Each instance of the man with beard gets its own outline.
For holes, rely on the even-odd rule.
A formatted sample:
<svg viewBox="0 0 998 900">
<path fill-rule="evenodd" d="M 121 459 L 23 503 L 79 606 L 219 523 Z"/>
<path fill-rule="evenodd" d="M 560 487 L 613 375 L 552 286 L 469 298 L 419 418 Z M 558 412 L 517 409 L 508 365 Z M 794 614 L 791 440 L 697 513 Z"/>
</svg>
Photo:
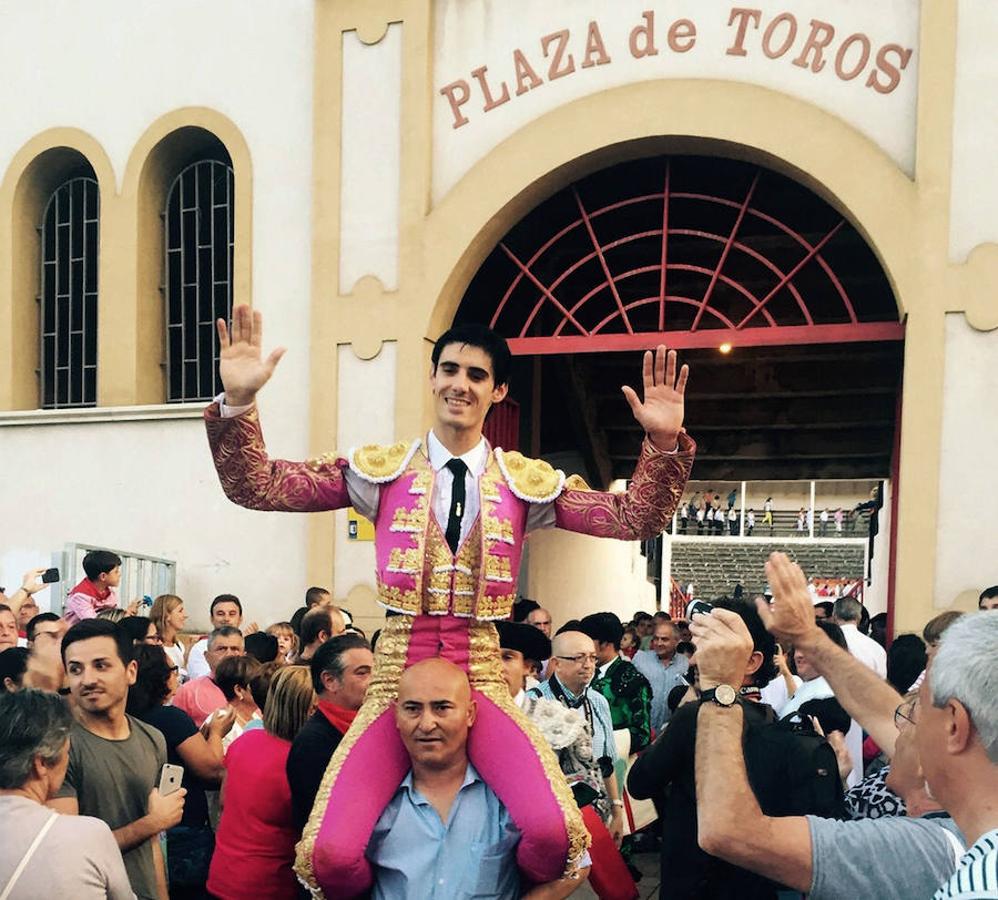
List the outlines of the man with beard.
<svg viewBox="0 0 998 900">
<path fill-rule="evenodd" d="M 165 797 L 156 788 L 161 770 L 167 759 L 165 740 L 160 732 L 125 713 L 129 685 L 135 684 L 137 665 L 131 658 L 131 643 L 113 622 L 91 618 L 72 626 L 62 640 L 62 653 L 75 706 L 76 720 L 71 731 L 69 761 L 64 784 L 50 805 L 60 813 L 89 815 L 102 819 L 110 826 L 122 855 L 133 891 L 140 899 L 159 900 L 166 897 L 166 882 L 158 834 L 180 823 L 186 792 L 183 788 Z"/>
</svg>

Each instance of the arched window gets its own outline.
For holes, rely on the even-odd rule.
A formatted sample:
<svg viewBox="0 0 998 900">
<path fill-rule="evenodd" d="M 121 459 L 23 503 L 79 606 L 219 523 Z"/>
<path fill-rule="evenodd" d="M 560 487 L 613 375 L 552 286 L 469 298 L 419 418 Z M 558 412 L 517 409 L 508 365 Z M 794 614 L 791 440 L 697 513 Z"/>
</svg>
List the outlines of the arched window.
<svg viewBox="0 0 998 900">
<path fill-rule="evenodd" d="M 50 196 L 45 207 L 40 227 L 41 246 L 40 309 L 40 392 L 42 408 L 96 406 L 99 189 L 95 178 L 82 176 L 64 181 Z"/>
<path fill-rule="evenodd" d="M 165 242 L 165 266 L 164 291 L 167 335 L 166 350 L 167 398 L 169 402 L 208 401 L 222 389 L 218 369 L 219 348 L 214 323 L 217 318 L 229 319 L 232 311 L 234 227 L 234 179 L 232 166 L 216 160 L 202 160 L 189 165 L 180 172 L 169 189 L 164 212 Z"/>
</svg>

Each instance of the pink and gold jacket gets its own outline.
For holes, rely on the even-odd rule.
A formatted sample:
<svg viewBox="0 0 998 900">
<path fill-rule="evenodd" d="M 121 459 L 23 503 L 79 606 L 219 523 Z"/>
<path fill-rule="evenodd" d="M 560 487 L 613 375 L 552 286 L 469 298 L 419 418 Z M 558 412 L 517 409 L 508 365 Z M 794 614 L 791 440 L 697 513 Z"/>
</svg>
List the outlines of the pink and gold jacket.
<svg viewBox="0 0 998 900">
<path fill-rule="evenodd" d="M 567 477 L 547 463 L 497 448 L 491 450 L 478 485 L 481 512 L 457 552 L 453 554 L 429 506 L 435 475 L 421 441 L 359 448 L 344 456 L 333 453 L 302 463 L 268 459 L 256 407 L 235 418 L 221 418 L 216 403 L 205 411 L 208 437 L 220 483 L 230 500 L 249 509 L 285 511 L 325 511 L 351 505 L 344 470 L 381 488 L 374 526 L 378 593 L 383 606 L 404 614 L 453 615 L 481 620 L 508 619 L 516 598 L 519 567 L 530 503 L 554 503 L 556 527 L 595 536 L 629 540 L 650 538 L 664 530 L 679 502 L 692 466 L 696 443 L 682 433 L 678 453 L 660 452 L 645 439 L 630 486 L 621 495 L 591 490 L 579 476 Z"/>
</svg>

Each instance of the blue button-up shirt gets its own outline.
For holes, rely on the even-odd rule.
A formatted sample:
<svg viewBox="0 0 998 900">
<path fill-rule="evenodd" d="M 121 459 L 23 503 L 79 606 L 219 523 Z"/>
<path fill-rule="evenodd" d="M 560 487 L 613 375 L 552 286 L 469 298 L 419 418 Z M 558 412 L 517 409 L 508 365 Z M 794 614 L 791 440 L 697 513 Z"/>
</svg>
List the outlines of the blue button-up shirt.
<svg viewBox="0 0 998 900">
<path fill-rule="evenodd" d="M 635 666 L 648 680 L 652 688 L 651 725 L 656 734 L 660 732 L 671 716 L 667 702 L 669 694 L 674 687 L 687 684 L 684 677 L 689 667 L 689 661 L 685 655 L 676 653 L 668 666 L 663 665 L 654 650 L 640 650 L 635 655 L 632 661 Z"/>
<path fill-rule="evenodd" d="M 617 755 L 612 719 L 609 703 L 603 695 L 587 686 L 585 692 L 593 713 L 593 754 L 595 759 L 606 757 L 615 762 Z M 558 701 L 551 688 L 551 680 L 558 677 L 552 674 L 550 679 L 537 685 L 530 692 L 551 700 Z M 574 701 L 579 698 L 559 681 L 559 685 L 569 700 Z M 577 710 L 581 716 L 585 714 L 581 708 Z"/>
<path fill-rule="evenodd" d="M 373 900 L 452 900 L 470 900 L 474 898 L 495 898 L 513 900 L 521 895 L 515 853 L 520 833 L 497 796 L 481 779 L 469 762 L 463 783 L 450 809 L 447 822 L 442 822 L 436 810 L 414 786 L 411 771 L 407 776 L 377 822 L 366 855 L 374 870 Z"/>
</svg>

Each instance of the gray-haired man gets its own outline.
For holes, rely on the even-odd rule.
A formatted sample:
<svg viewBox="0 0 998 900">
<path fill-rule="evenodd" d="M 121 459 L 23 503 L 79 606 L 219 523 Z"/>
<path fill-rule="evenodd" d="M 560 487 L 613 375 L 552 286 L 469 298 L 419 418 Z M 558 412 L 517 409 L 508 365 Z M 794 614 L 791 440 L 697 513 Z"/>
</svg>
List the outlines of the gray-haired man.
<svg viewBox="0 0 998 900">
<path fill-rule="evenodd" d="M 214 674 L 220 662 L 227 657 L 244 655 L 245 650 L 243 635 L 237 627 L 225 625 L 215 629 L 208 637 L 208 648 L 204 654 L 209 666 L 210 674 L 188 681 L 179 688 L 173 700 L 173 705 L 187 713 L 199 728 L 212 713 L 227 706 L 228 702 L 223 692 L 214 681 Z"/>
<path fill-rule="evenodd" d="M 828 680 L 843 707 L 859 721 L 888 755 L 900 760 L 903 745 L 915 747 L 933 794 L 953 818 L 932 814 L 917 818 L 884 818 L 845 822 L 813 817 L 771 817 L 763 815 L 748 785 L 741 746 L 742 712 L 738 703 L 721 703 L 722 689 L 752 646 L 747 633 L 722 610 L 693 617 L 701 687 L 713 691 L 713 700 L 701 703 L 696 754 L 700 844 L 706 851 L 815 898 L 906 898 L 936 893 L 936 897 L 995 897 L 994 873 L 998 817 L 998 718 L 995 687 L 998 682 L 998 612 L 965 617 L 951 639 L 952 626 L 931 666 L 916 708 L 904 704 L 895 690 L 816 628 L 804 573 L 783 554 L 772 554 L 766 569 L 774 597 L 773 607 L 757 604 L 768 627 L 777 637 L 803 649 L 812 665 Z M 959 863 L 965 888 L 969 877 L 976 879 L 973 894 L 960 893 L 953 877 Z M 963 855 L 963 835 L 975 845 Z M 983 870 L 990 860 L 990 883 Z"/>
</svg>

